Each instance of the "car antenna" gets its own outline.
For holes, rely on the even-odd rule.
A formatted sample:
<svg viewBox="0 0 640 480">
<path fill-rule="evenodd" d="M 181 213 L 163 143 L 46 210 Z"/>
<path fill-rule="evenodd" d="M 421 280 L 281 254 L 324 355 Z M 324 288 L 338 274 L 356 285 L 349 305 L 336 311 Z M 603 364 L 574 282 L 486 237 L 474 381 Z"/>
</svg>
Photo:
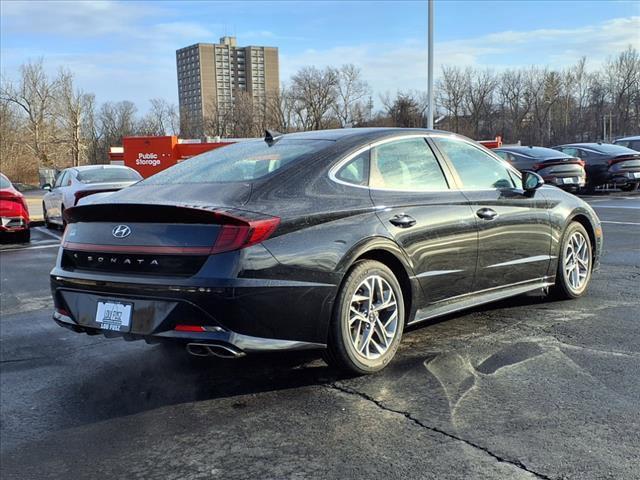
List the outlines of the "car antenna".
<svg viewBox="0 0 640 480">
<path fill-rule="evenodd" d="M 267 146 L 271 146 L 274 144 L 283 137 L 284 134 L 281 133 L 274 130 L 265 129 L 265 136 L 264 141 L 269 145 Z"/>
</svg>

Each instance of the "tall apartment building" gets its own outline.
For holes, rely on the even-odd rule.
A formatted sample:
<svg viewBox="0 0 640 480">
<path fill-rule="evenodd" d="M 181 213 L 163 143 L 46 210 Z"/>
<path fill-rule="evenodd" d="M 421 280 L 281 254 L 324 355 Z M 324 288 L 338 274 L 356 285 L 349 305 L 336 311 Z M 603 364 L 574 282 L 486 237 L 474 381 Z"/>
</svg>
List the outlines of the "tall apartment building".
<svg viewBox="0 0 640 480">
<path fill-rule="evenodd" d="M 218 112 L 219 114 L 232 106 L 234 98 L 240 92 L 248 92 L 257 106 L 265 107 L 269 95 L 278 91 L 279 85 L 279 66 L 278 49 L 274 47 L 254 46 L 238 47 L 236 37 L 221 37 L 219 44 L 200 43 L 176 50 L 176 57 L 181 131 L 193 136 L 202 136 L 206 133 L 204 129 L 204 119 Z"/>
</svg>

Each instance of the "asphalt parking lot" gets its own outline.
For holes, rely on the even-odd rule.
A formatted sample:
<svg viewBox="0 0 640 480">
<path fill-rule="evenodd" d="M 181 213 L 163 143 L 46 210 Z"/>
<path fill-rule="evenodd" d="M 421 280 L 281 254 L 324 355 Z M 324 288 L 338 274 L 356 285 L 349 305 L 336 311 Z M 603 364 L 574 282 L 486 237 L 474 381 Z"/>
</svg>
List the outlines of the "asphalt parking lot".
<svg viewBox="0 0 640 480">
<path fill-rule="evenodd" d="M 1 287 L 0 355 L 1 367 L 1 475 L 3 479 L 84 478 L 311 478 L 640 479 L 640 195 L 596 195 L 588 199 L 603 221 L 606 251 L 586 297 L 575 301 L 548 302 L 538 295 L 523 296 L 423 325 L 407 332 L 396 359 L 380 374 L 357 378 L 338 377 L 313 355 L 271 355 L 232 360 L 191 357 L 181 350 L 73 333 L 54 324 L 47 275 L 55 260 L 60 232 L 35 228 L 30 246 L 0 245 Z"/>
</svg>

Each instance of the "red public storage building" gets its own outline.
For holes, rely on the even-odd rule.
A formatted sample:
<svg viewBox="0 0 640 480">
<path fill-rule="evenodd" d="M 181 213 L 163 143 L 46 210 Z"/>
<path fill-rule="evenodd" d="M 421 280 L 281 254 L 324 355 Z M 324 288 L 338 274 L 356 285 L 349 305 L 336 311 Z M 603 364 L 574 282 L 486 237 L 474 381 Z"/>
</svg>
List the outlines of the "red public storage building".
<svg viewBox="0 0 640 480">
<path fill-rule="evenodd" d="M 175 136 L 147 137 L 137 136 L 135 137 L 124 137 L 122 148 L 112 147 L 109 156 L 111 163 L 123 164 L 136 170 L 145 178 L 150 176 L 191 157 L 216 148 L 222 147 L 234 142 L 230 141 L 206 143 L 180 140 Z"/>
</svg>

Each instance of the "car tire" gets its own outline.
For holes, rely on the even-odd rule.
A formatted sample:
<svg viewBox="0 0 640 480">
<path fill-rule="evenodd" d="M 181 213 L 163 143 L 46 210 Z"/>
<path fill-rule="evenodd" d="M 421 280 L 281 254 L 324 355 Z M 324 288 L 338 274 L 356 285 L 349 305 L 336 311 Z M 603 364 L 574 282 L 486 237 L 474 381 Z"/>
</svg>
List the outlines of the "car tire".
<svg viewBox="0 0 640 480">
<path fill-rule="evenodd" d="M 26 243 L 30 242 L 30 237 L 31 237 L 30 233 L 30 229 L 26 229 L 18 234 L 18 241 L 21 243 Z"/>
<path fill-rule="evenodd" d="M 44 220 L 45 228 L 49 229 L 53 229 L 55 227 L 54 226 L 49 220 L 46 207 L 44 203 L 44 201 L 42 205 L 43 211 L 43 218 Z"/>
<path fill-rule="evenodd" d="M 405 315 L 403 294 L 399 283 L 392 271 L 384 264 L 371 260 L 364 260 L 356 263 L 347 274 L 337 295 L 331 322 L 327 349 L 325 359 L 331 366 L 350 373 L 359 375 L 374 373 L 384 368 L 395 355 L 402 337 Z"/>
<path fill-rule="evenodd" d="M 558 257 L 558 265 L 555 283 L 550 292 L 556 299 L 575 299 L 585 294 L 591 278 L 593 263 L 593 247 L 589 236 L 583 225 L 577 222 L 571 222 L 567 228 L 563 236 Z"/>
</svg>

